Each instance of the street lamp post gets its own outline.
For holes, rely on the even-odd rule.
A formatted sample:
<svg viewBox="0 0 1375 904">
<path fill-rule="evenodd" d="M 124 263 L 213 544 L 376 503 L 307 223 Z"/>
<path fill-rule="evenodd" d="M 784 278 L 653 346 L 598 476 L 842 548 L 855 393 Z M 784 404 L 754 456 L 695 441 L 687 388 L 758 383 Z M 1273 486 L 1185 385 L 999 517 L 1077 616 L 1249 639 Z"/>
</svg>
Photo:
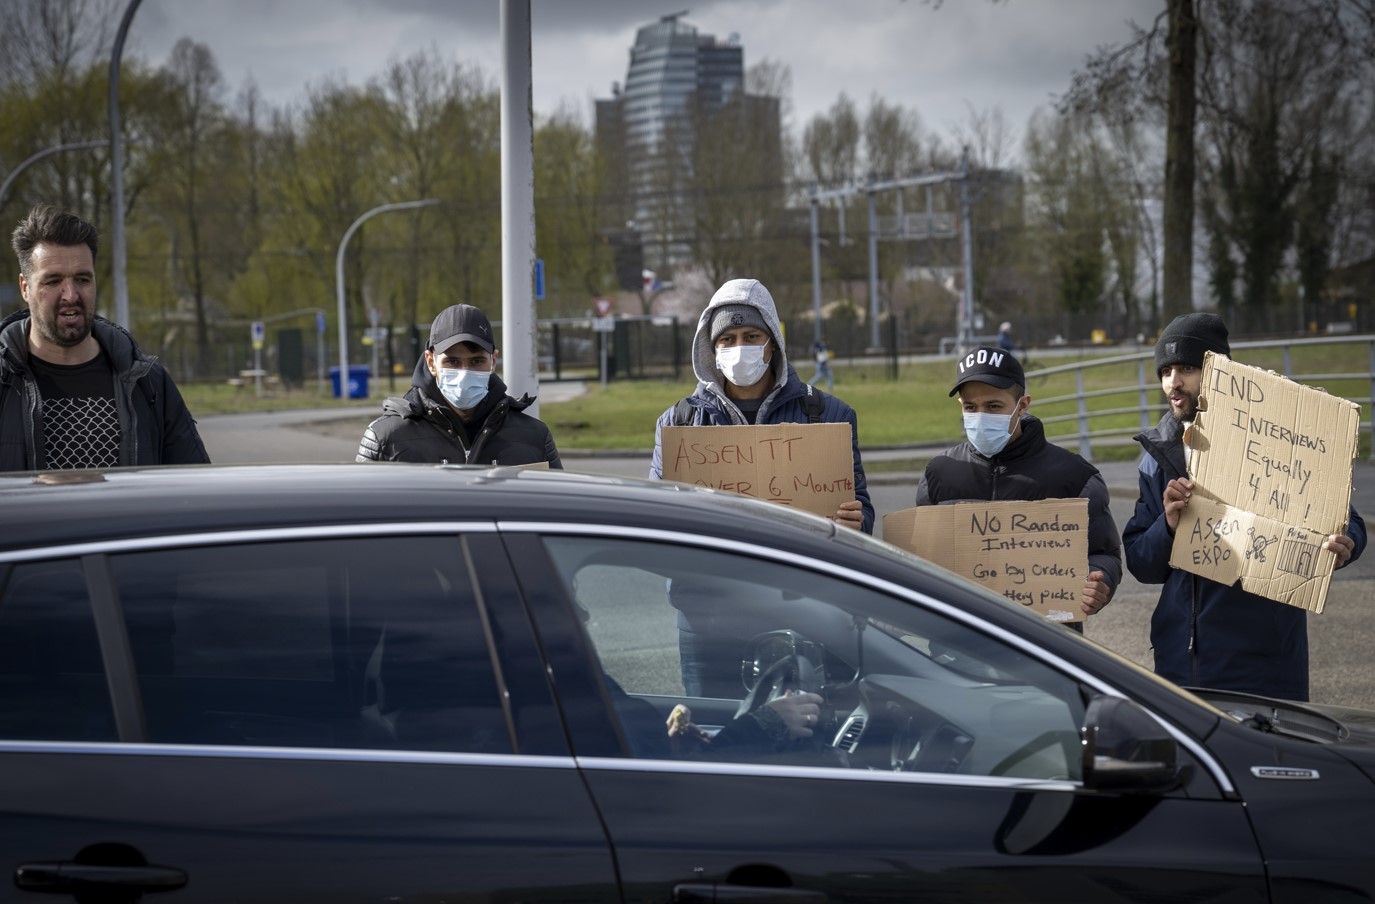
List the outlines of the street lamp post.
<svg viewBox="0 0 1375 904">
<path fill-rule="evenodd" d="M 437 205 L 441 202 L 435 198 L 415 201 L 401 202 L 381 205 L 369 210 L 357 218 L 346 231 L 339 245 L 336 260 L 336 271 L 339 359 L 340 399 L 348 399 L 347 383 L 349 370 L 347 344 L 347 321 L 345 296 L 344 258 L 347 244 L 354 232 L 368 219 L 378 214 L 390 211 Z"/>
<path fill-rule="evenodd" d="M 15 167 L 0 186 L 0 207 L 2 207 L 7 199 L 10 188 L 19 175 L 23 173 L 29 166 L 46 157 L 64 151 L 105 147 L 109 143 L 104 140 L 62 144 L 50 147 L 33 154 Z"/>
</svg>

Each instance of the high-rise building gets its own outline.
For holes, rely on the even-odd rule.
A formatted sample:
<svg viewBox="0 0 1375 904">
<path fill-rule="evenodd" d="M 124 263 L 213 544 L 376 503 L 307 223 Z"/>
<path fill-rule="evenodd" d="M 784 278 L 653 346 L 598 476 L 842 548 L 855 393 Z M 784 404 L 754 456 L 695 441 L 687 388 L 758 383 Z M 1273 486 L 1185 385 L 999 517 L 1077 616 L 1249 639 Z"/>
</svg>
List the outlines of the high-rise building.
<svg viewBox="0 0 1375 904">
<path fill-rule="evenodd" d="M 686 12 L 669 15 L 637 30 L 623 90 L 613 85 L 613 96 L 596 103 L 597 139 L 619 201 L 609 218 L 618 234 L 617 241 L 631 241 L 635 232 L 643 243 L 646 266 L 668 267 L 691 258 L 694 220 L 691 190 L 696 145 L 704 129 L 719 125 L 722 115 L 735 115 L 773 137 L 764 144 L 775 150 L 781 146 L 778 99 L 745 95 L 743 50 L 735 34 L 722 42 L 681 20 Z"/>
</svg>

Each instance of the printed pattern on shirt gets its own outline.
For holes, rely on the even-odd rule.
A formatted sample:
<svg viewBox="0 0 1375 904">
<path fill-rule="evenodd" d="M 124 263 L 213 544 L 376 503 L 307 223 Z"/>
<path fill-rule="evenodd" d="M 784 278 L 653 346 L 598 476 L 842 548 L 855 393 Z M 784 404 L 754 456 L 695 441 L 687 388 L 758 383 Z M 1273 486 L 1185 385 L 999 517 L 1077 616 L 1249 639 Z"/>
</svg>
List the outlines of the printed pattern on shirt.
<svg viewBox="0 0 1375 904">
<path fill-rule="evenodd" d="M 46 399 L 43 406 L 44 434 L 47 467 L 51 470 L 114 467 L 119 465 L 121 432 L 114 398 L 75 397 Z"/>
</svg>

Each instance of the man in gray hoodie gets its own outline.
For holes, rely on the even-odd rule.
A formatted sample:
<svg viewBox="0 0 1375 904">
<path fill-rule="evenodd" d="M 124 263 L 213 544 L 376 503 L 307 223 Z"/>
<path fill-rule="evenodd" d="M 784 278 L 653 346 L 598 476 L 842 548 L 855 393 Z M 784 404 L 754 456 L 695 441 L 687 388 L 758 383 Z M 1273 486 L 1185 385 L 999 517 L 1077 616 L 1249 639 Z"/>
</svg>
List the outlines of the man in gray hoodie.
<svg viewBox="0 0 1375 904">
<path fill-rule="evenodd" d="M 838 524 L 872 533 L 875 513 L 868 494 L 857 437 L 857 417 L 850 405 L 803 382 L 787 361 L 778 314 L 768 289 L 756 279 L 732 279 L 721 286 L 703 311 L 693 340 L 692 362 L 699 383 L 692 395 L 670 407 L 657 419 L 650 478 L 662 479 L 662 428 L 666 426 L 770 425 L 784 423 L 848 423 L 851 427 L 855 499 L 843 502 L 832 517 Z M 752 627 L 738 624 L 728 601 L 691 593 L 690 588 L 674 586 L 669 599 L 677 609 L 684 690 L 691 696 L 739 697 L 743 690 L 740 675 L 741 651 L 755 632 Z"/>
</svg>

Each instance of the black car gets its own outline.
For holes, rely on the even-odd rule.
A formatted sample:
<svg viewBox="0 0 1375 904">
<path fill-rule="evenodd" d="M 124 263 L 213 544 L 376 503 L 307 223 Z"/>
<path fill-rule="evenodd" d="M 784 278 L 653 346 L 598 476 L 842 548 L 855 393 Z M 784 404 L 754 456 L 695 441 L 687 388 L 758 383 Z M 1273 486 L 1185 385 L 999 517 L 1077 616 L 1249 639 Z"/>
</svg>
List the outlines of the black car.
<svg viewBox="0 0 1375 904">
<path fill-rule="evenodd" d="M 0 885 L 0 900 L 134 901 L 377 902 L 542 901 L 1020 901 L 1367 901 L 1375 891 L 1372 715 L 1181 690 L 1083 638 L 899 550 L 823 519 L 709 489 L 537 470 L 384 465 L 282 465 L 0 475 L 0 854 L 13 879 Z M 686 697 L 679 658 L 685 630 L 727 641 L 733 696 Z M 798 693 L 818 693 L 806 733 L 781 716 Z"/>
</svg>

